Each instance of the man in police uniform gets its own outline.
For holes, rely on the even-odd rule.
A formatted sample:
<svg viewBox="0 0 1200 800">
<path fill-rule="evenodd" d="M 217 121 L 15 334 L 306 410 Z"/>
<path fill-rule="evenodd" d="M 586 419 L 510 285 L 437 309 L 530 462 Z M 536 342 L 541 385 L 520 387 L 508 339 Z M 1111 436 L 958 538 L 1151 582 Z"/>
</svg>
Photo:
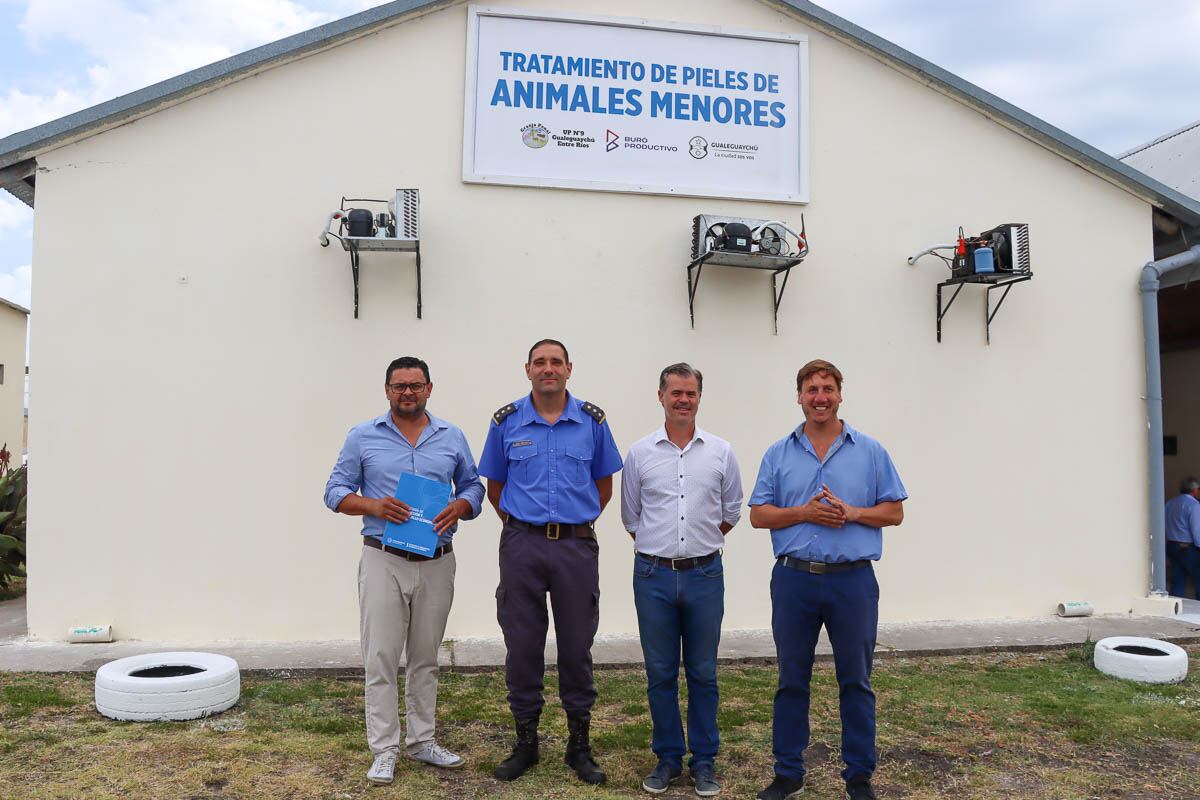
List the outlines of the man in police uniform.
<svg viewBox="0 0 1200 800">
<path fill-rule="evenodd" d="M 766 450 L 750 501 L 752 528 L 770 528 L 776 561 L 771 580 L 772 622 L 779 672 L 773 723 L 775 780 L 758 795 L 759 800 L 784 800 L 801 794 L 805 772 L 803 754 L 809 742 L 809 696 L 815 648 L 822 623 L 826 627 L 833 650 L 841 707 L 843 772 L 849 800 L 875 800 L 870 780 L 875 768 L 875 698 L 869 682 L 877 630 L 879 589 L 871 563 L 882 555 L 882 527 L 901 524 L 906 491 L 884 446 L 838 418 L 843 377 L 829 361 L 813 360 L 801 368 L 797 376 L 798 400 L 806 420 L 793 432 Z"/>
<path fill-rule="evenodd" d="M 612 495 L 612 477 L 623 465 L 602 410 L 569 394 L 565 388 L 573 368 L 563 343 L 547 339 L 533 344 L 525 368 L 532 392 L 495 412 L 480 461 L 480 474 L 487 479 L 487 496 L 503 522 L 499 553 L 500 583 L 496 593 L 498 619 L 507 645 L 506 676 L 509 704 L 516 723 L 517 740 L 511 755 L 494 770 L 496 778 L 514 781 L 539 760 L 537 730 L 543 703 L 544 649 L 548 626 L 546 594 L 552 602 L 557 643 L 560 697 L 570 725 L 565 761 L 586 783 L 601 784 L 607 778 L 592 757 L 589 739 L 590 711 L 595 699 L 590 649 L 598 626 L 598 546 L 593 525 Z"/>
</svg>

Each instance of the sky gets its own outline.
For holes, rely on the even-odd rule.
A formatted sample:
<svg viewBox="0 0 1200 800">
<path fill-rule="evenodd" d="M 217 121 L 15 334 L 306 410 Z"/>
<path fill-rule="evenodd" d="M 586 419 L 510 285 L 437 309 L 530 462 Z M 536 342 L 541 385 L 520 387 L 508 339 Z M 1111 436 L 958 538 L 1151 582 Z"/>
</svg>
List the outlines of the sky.
<svg viewBox="0 0 1200 800">
<path fill-rule="evenodd" d="M 825 0 L 818 4 L 944 68 L 1098 148 L 1115 155 L 1200 119 L 1200 0 Z M 0 0 L 0 138 L 32 127 L 248 49 L 377 5 L 376 0 Z M 33 210 L 0 190 L 0 297 L 31 308 Z"/>
</svg>

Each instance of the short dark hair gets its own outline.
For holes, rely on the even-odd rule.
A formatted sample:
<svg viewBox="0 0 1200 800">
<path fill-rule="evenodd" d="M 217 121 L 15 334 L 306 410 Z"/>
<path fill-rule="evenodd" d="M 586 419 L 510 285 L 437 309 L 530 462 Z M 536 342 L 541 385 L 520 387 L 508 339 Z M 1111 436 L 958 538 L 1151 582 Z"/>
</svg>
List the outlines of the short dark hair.
<svg viewBox="0 0 1200 800">
<path fill-rule="evenodd" d="M 397 358 L 390 363 L 385 374 L 385 385 L 390 382 L 392 373 L 398 369 L 410 369 L 419 368 L 422 372 L 427 383 L 431 382 L 430 374 L 428 366 L 426 362 L 419 358 L 408 356 Z"/>
<path fill-rule="evenodd" d="M 697 369 L 685 362 L 680 362 L 668 366 L 663 369 L 660 374 L 659 385 L 659 391 L 664 391 L 666 387 L 667 379 L 669 375 L 676 375 L 684 378 L 693 377 L 697 380 L 697 390 L 702 393 L 703 379 L 702 373 Z"/>
<path fill-rule="evenodd" d="M 1181 481 L 1180 488 L 1180 493 L 1185 494 L 1189 494 L 1200 488 L 1200 482 L 1194 477 L 1187 477 Z"/>
<path fill-rule="evenodd" d="M 555 345 L 563 349 L 564 361 L 568 362 L 570 361 L 566 346 L 562 342 L 555 339 L 546 338 L 536 342 L 530 347 L 527 359 L 527 364 L 531 363 L 533 351 L 539 347 L 546 344 Z"/>
<path fill-rule="evenodd" d="M 807 363 L 798 371 L 796 379 L 797 391 L 800 391 L 804 380 L 816 374 L 825 373 L 833 377 L 837 385 L 838 390 L 842 389 L 843 378 L 842 374 L 838 368 L 830 362 L 822 359 L 816 359 Z"/>
</svg>

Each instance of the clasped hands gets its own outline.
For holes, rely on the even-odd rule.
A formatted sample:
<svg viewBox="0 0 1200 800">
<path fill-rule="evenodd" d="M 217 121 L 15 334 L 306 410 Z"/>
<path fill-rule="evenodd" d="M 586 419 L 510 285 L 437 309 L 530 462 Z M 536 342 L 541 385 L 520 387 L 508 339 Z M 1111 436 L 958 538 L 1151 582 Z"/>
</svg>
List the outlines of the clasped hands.
<svg viewBox="0 0 1200 800">
<path fill-rule="evenodd" d="M 376 506 L 374 516 L 389 522 L 400 523 L 408 521 L 411 515 L 411 507 L 402 501 L 392 497 L 385 497 L 375 499 Z M 471 512 L 471 504 L 464 499 L 457 499 L 452 501 L 432 520 L 434 531 L 440 534 L 456 523 Z"/>
<path fill-rule="evenodd" d="M 860 518 L 863 510 L 845 502 L 832 493 L 828 485 L 823 484 L 820 492 L 816 493 L 805 505 L 798 507 L 802 522 L 810 522 L 830 527 L 839 528 L 848 522 L 857 522 Z"/>
</svg>

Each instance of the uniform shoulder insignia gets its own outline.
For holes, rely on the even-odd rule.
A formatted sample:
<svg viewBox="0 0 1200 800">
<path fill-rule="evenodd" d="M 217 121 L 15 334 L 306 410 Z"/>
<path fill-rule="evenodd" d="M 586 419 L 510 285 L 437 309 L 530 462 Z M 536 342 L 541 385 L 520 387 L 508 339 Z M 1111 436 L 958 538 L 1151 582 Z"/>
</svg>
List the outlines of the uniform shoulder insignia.
<svg viewBox="0 0 1200 800">
<path fill-rule="evenodd" d="M 493 415 L 493 419 L 495 424 L 499 425 L 509 416 L 517 410 L 515 404 L 510 403 L 497 410 Z"/>
<path fill-rule="evenodd" d="M 592 417 L 596 422 L 601 424 L 605 421 L 606 415 L 602 409 L 589 402 L 583 402 L 581 406 L 582 411 Z"/>
</svg>

